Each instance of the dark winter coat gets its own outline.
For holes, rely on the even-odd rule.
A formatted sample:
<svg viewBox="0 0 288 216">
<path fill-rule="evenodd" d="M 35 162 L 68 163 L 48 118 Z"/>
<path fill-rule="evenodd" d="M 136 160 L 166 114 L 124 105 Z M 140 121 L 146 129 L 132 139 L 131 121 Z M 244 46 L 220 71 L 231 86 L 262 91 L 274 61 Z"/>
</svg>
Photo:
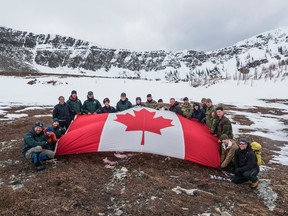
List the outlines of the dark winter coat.
<svg viewBox="0 0 288 216">
<path fill-rule="evenodd" d="M 55 106 L 54 105 L 53 114 L 53 119 L 56 118 L 59 120 L 60 123 L 62 121 L 71 122 L 72 118 L 72 112 L 71 108 L 67 103 L 61 104 L 60 103 Z"/>
<path fill-rule="evenodd" d="M 99 109 L 97 113 L 115 113 L 116 111 L 116 109 L 115 108 L 111 106 L 107 107 L 108 106 L 103 106 L 103 107 Z"/>
<path fill-rule="evenodd" d="M 116 110 L 117 112 L 126 110 L 133 107 L 132 104 L 128 99 L 127 97 L 123 102 L 121 99 L 120 99 L 116 105 Z"/>
<path fill-rule="evenodd" d="M 229 135 L 227 136 L 231 139 L 233 139 L 233 135 L 232 126 L 230 121 L 227 117 L 223 115 L 221 119 L 220 119 L 217 117 L 216 125 L 214 133 L 219 137 L 223 134 Z"/>
<path fill-rule="evenodd" d="M 177 101 L 171 106 L 170 106 L 169 110 L 178 114 L 183 115 L 183 113 L 180 106 L 178 102 Z"/>
<path fill-rule="evenodd" d="M 22 152 L 25 157 L 25 153 L 30 149 L 37 146 L 41 146 L 45 149 L 49 149 L 50 151 L 50 146 L 48 145 L 46 136 L 45 135 L 43 130 L 40 134 L 38 134 L 36 133 L 33 126 L 32 130 L 27 133 L 24 137 L 24 141 L 22 151 Z"/>
<path fill-rule="evenodd" d="M 91 98 L 93 99 L 88 98 L 88 99 L 84 101 L 83 106 L 83 112 L 86 114 L 91 113 L 95 113 L 102 107 L 100 103 L 97 99 Z"/>
<path fill-rule="evenodd" d="M 193 111 L 191 115 L 191 118 L 194 118 L 197 119 L 200 123 L 202 120 L 205 116 L 205 112 L 202 108 L 201 109 L 199 105 L 197 111 L 194 107 L 193 110 Z"/>
<path fill-rule="evenodd" d="M 77 96 L 75 100 L 71 97 L 73 96 L 70 96 L 66 103 L 70 106 L 73 114 L 74 115 L 81 113 L 82 113 L 82 103 L 80 99 L 79 100 Z"/>
<path fill-rule="evenodd" d="M 239 147 L 236 151 L 234 156 L 235 172 L 242 173 L 246 171 L 248 171 L 254 168 L 258 168 L 259 170 L 259 167 L 257 163 L 256 155 L 255 154 L 251 148 L 250 144 L 248 144 L 247 148 L 243 150 L 242 151 Z"/>
<path fill-rule="evenodd" d="M 53 131 L 55 134 L 57 138 L 58 139 L 66 133 L 66 130 L 64 128 L 57 126 L 59 127 L 53 127 Z"/>
</svg>

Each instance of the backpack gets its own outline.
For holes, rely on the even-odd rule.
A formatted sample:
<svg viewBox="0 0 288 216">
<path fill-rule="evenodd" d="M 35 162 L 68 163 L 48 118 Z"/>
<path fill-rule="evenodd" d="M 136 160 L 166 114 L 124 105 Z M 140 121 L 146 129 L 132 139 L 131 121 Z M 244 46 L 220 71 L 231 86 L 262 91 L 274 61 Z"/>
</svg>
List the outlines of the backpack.
<svg viewBox="0 0 288 216">
<path fill-rule="evenodd" d="M 257 163 L 259 167 L 260 165 L 264 164 L 264 161 L 262 159 L 261 152 L 261 148 L 262 148 L 261 144 L 258 143 L 254 141 L 250 144 L 251 146 L 251 147 L 255 154 L 257 159 Z"/>
</svg>

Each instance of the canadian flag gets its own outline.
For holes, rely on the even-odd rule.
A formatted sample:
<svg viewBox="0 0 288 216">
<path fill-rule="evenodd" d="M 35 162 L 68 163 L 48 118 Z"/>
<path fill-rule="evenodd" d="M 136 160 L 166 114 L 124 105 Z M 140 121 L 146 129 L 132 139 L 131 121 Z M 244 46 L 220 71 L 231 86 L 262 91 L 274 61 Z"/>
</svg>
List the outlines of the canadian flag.
<svg viewBox="0 0 288 216">
<path fill-rule="evenodd" d="M 71 124 L 68 131 L 58 142 L 56 152 L 57 155 L 73 154 L 78 153 L 116 151 L 142 152 L 151 153 L 178 158 L 183 159 L 214 168 L 220 166 L 220 147 L 215 136 L 211 135 L 209 130 L 206 126 L 178 115 L 173 112 L 167 111 L 160 111 L 148 108 L 134 108 L 118 113 L 87 115 L 79 115 Z"/>
</svg>

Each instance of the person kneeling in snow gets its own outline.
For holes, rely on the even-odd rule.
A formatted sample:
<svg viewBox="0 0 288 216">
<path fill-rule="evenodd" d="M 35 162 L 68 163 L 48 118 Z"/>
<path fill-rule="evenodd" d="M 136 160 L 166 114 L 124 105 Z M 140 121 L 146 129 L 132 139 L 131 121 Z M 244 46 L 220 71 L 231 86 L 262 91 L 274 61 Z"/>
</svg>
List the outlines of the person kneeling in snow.
<svg viewBox="0 0 288 216">
<path fill-rule="evenodd" d="M 45 168 L 46 167 L 42 166 L 41 161 L 50 159 L 54 158 L 55 153 L 49 149 L 51 148 L 47 142 L 47 139 L 43 131 L 44 126 L 42 122 L 36 122 L 31 131 L 27 133 L 24 137 L 23 149 L 22 152 L 25 158 L 32 161 L 35 165 L 36 166 L 36 170 L 39 171 L 45 169 Z"/>
<path fill-rule="evenodd" d="M 239 149 L 236 150 L 234 158 L 235 169 L 234 174 L 232 181 L 233 182 L 237 184 L 240 184 L 250 180 L 252 182 L 251 184 L 251 188 L 255 188 L 258 186 L 259 182 L 257 175 L 259 172 L 259 167 L 257 163 L 256 155 L 255 154 L 251 148 L 250 143 L 244 138 L 240 138 L 239 141 Z"/>
<path fill-rule="evenodd" d="M 238 146 L 234 140 L 229 138 L 227 134 L 223 134 L 220 136 L 221 146 L 221 161 L 220 170 L 225 170 L 231 172 L 235 171 L 234 170 L 233 157 L 234 159 L 235 152 L 238 148 Z"/>
</svg>

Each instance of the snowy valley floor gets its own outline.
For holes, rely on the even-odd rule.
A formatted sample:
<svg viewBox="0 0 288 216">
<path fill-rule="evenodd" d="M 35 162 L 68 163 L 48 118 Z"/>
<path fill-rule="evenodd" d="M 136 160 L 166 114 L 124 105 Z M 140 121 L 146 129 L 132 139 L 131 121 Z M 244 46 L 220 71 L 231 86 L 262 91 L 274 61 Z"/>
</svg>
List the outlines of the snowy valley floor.
<svg viewBox="0 0 288 216">
<path fill-rule="evenodd" d="M 48 106 L 26 106 L 11 104 L 1 105 L 0 110 L 0 205 L 0 215 L 244 215 L 287 215 L 288 195 L 288 167 L 282 164 L 287 163 L 287 142 L 285 136 L 287 137 L 288 111 L 288 100 L 265 101 L 267 107 L 238 107 L 224 104 L 227 114 L 231 119 L 236 133 L 244 133 L 251 138 L 261 143 L 263 147 L 262 156 L 266 164 L 262 167 L 260 176 L 261 182 L 257 190 L 252 190 L 248 184 L 234 185 L 229 180 L 229 174 L 195 164 L 187 161 L 149 154 L 129 153 L 100 153 L 71 155 L 58 157 L 54 160 L 46 163 L 47 169 L 36 173 L 32 164 L 24 160 L 21 152 L 23 135 L 27 132 L 36 121 L 42 121 L 47 125 L 51 124 L 51 117 L 52 108 Z M 282 137 L 282 141 L 273 138 L 273 132 L 275 137 Z M 271 124 L 263 124 L 270 120 Z M 272 103 L 274 109 L 268 106 Z"/>
</svg>

